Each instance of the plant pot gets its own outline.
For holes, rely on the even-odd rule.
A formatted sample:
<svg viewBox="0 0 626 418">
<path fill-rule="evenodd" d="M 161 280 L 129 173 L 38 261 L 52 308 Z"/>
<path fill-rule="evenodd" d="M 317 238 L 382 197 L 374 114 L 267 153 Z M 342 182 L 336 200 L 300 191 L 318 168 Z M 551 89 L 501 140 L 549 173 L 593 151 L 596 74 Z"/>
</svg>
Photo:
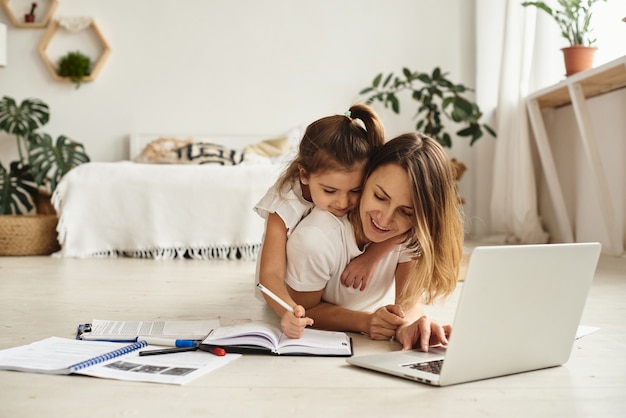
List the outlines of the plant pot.
<svg viewBox="0 0 626 418">
<path fill-rule="evenodd" d="M 61 249 L 57 239 L 57 233 L 56 229 L 58 222 L 58 217 L 55 215 L 0 215 L 0 256 L 23 256 L 48 255 Z"/>
<path fill-rule="evenodd" d="M 39 215 L 56 215 L 57 213 L 51 201 L 51 194 L 46 190 L 40 188 L 36 199 L 35 200 L 36 213 Z"/>
<path fill-rule="evenodd" d="M 574 45 L 566 48 L 562 48 L 566 72 L 566 76 L 570 76 L 579 72 L 593 68 L 593 61 L 595 52 L 597 48 L 578 45 Z"/>
<path fill-rule="evenodd" d="M 24 17 L 26 23 L 31 23 L 35 22 L 35 15 L 33 14 L 25 14 Z"/>
</svg>

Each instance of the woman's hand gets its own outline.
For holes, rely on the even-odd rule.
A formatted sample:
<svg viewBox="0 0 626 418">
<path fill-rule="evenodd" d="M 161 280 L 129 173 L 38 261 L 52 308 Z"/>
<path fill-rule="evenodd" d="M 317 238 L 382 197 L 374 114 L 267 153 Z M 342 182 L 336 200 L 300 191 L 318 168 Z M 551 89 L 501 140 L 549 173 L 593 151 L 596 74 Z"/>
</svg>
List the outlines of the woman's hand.
<svg viewBox="0 0 626 418">
<path fill-rule="evenodd" d="M 450 334 L 452 329 L 451 325 L 440 326 L 437 322 L 430 320 L 427 316 L 423 315 L 413 323 L 402 326 L 397 329 L 395 336 L 396 340 L 402 345 L 402 350 L 408 350 L 414 348 L 418 348 L 427 353 L 429 346 L 440 345 L 447 345 Z"/>
<path fill-rule="evenodd" d="M 376 340 L 389 340 L 395 335 L 398 328 L 405 323 L 404 317 L 404 313 L 399 305 L 388 305 L 379 309 L 369 316 L 368 333 L 371 339 Z"/>
<path fill-rule="evenodd" d="M 281 318 L 281 328 L 283 332 L 287 337 L 296 339 L 301 337 L 306 326 L 312 326 L 314 322 L 313 319 L 305 317 L 305 308 L 298 304 L 294 309 L 293 313 L 286 311 Z"/>
</svg>

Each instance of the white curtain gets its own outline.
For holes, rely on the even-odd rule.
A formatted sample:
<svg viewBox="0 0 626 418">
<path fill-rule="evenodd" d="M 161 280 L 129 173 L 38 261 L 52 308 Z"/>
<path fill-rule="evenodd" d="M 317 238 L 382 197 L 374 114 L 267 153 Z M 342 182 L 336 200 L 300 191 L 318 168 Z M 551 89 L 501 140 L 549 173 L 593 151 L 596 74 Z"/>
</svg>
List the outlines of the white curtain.
<svg viewBox="0 0 626 418">
<path fill-rule="evenodd" d="M 536 24 L 538 20 L 536 10 L 522 7 L 519 0 L 494 1 L 490 0 L 477 0 L 476 6 L 477 26 L 477 84 L 498 83 L 492 99 L 497 109 L 495 127 L 498 135 L 494 153 L 493 180 L 490 213 L 492 234 L 505 236 L 506 242 L 519 243 L 545 243 L 550 238 L 541 224 L 537 209 L 537 195 L 531 148 L 531 142 L 524 98 L 530 93 L 557 81 L 554 71 L 559 71 L 547 53 L 554 55 L 553 51 L 558 48 L 545 40 L 555 37 L 541 25 Z M 484 67 L 490 64 L 493 68 L 488 71 L 479 71 Z M 542 73 L 533 73 L 534 68 L 540 68 Z M 541 65 L 532 65 L 537 60 L 541 60 Z M 553 70 L 546 72 L 546 66 Z M 488 103 L 490 98 L 484 98 Z"/>
</svg>

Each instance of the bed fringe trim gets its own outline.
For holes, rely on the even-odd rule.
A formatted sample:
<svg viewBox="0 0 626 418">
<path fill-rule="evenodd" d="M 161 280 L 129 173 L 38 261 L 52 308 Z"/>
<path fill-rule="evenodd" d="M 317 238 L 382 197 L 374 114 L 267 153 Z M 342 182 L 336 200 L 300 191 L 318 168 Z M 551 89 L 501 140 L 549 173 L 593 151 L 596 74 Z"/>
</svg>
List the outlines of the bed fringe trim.
<svg viewBox="0 0 626 418">
<path fill-rule="evenodd" d="M 261 247 L 261 243 L 255 244 L 223 245 L 209 245 L 202 247 L 183 247 L 159 248 L 124 250 L 119 250 L 113 249 L 75 254 L 64 253 L 63 244 L 65 242 L 67 229 L 64 220 L 61 216 L 57 226 L 58 240 L 62 247 L 61 251 L 52 254 L 57 257 L 99 258 L 116 257 L 149 258 L 159 260 L 187 259 L 210 260 L 233 260 L 256 261 Z M 61 182 L 55 191 L 52 196 L 51 201 L 57 212 L 61 213 L 62 207 L 64 202 L 61 198 L 62 192 L 65 187 L 66 182 Z"/>
<path fill-rule="evenodd" d="M 260 250 L 261 244 L 244 244 L 233 246 L 216 246 L 197 248 L 157 248 L 138 250 L 107 250 L 99 251 L 87 254 L 64 254 L 62 250 L 54 255 L 58 257 L 101 258 L 129 257 L 134 258 L 145 258 L 159 260 L 188 259 L 207 260 L 233 260 L 256 261 Z"/>
</svg>

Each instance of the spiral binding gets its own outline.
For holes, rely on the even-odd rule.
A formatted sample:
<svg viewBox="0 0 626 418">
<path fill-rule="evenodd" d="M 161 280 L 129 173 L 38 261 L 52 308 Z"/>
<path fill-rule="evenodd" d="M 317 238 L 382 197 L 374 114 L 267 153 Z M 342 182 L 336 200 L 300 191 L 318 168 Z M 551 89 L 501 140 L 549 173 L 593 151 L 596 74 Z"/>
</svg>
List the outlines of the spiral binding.
<svg viewBox="0 0 626 418">
<path fill-rule="evenodd" d="M 118 349 L 101 355 L 85 361 L 76 364 L 70 367 L 70 370 L 75 371 L 81 370 L 106 361 L 115 358 L 122 356 L 126 354 L 140 349 L 147 346 L 149 344 L 145 341 L 137 341 L 136 343 L 122 347 Z"/>
</svg>

